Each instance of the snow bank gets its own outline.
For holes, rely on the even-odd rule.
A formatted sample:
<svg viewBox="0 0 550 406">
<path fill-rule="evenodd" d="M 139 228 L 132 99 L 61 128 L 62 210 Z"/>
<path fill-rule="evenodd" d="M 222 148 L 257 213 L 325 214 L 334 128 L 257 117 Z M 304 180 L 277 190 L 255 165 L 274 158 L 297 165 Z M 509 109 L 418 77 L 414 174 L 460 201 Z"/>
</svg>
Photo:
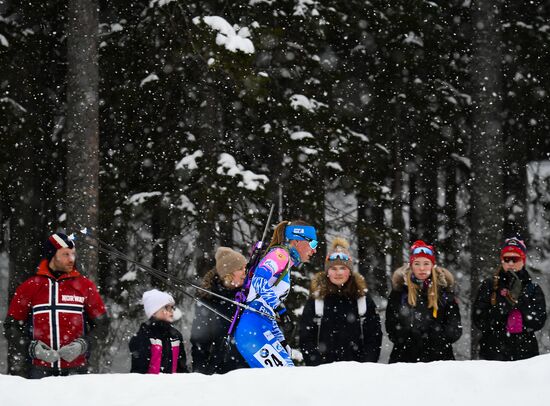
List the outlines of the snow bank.
<svg viewBox="0 0 550 406">
<path fill-rule="evenodd" d="M 258 370 L 238 370 L 225 375 L 208 376 L 197 374 L 161 375 L 157 376 L 129 374 L 92 375 L 61 378 L 47 378 L 37 382 L 9 376 L 0 376 L 0 389 L 2 404 L 12 406 L 24 405 L 57 406 L 65 404 L 77 404 L 81 406 L 111 405 L 116 406 L 187 405 L 199 406 L 226 405 L 280 406 L 286 404 L 325 406 L 370 404 L 375 405 L 465 405 L 496 404 L 500 406 L 525 404 L 530 406 L 546 405 L 550 396 L 550 387 L 547 382 L 550 375 L 550 353 L 529 360 L 505 363 L 501 362 L 472 361 L 436 362 L 428 364 L 399 364 L 387 365 L 379 364 L 339 363 L 312 368 L 308 367 Z"/>
</svg>

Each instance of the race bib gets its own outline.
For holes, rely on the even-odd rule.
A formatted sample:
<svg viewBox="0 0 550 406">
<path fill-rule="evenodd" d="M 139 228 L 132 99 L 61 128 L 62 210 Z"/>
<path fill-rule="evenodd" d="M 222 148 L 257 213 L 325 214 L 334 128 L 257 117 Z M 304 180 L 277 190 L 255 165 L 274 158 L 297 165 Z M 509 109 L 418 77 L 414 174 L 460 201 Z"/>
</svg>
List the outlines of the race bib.
<svg viewBox="0 0 550 406">
<path fill-rule="evenodd" d="M 254 354 L 254 357 L 266 368 L 287 366 L 286 362 L 272 345 L 268 343 L 264 345 L 261 349 Z M 282 347 L 277 341 L 278 346 L 282 348 Z"/>
</svg>

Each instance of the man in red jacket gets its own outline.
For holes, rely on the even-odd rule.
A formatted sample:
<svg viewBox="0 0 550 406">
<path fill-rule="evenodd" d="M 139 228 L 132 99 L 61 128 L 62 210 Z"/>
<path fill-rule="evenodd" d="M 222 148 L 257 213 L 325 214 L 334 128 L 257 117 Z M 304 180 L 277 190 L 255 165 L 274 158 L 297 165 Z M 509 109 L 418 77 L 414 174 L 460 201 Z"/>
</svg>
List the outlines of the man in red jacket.
<svg viewBox="0 0 550 406">
<path fill-rule="evenodd" d="M 79 273 L 75 266 L 75 242 L 63 233 L 55 233 L 48 238 L 44 245 L 44 253 L 36 274 L 25 281 L 18 287 L 11 301 L 4 327 L 12 355 L 9 373 L 32 378 L 40 378 L 48 376 L 63 376 L 88 372 L 88 354 L 100 338 L 107 334 L 108 321 L 104 304 L 94 283 Z"/>
</svg>

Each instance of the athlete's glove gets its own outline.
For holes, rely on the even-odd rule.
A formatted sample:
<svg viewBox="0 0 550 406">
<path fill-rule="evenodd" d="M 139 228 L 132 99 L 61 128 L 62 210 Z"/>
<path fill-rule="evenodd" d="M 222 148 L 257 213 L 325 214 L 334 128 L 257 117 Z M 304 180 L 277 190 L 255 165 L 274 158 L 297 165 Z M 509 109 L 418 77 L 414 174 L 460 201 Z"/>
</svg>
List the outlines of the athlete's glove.
<svg viewBox="0 0 550 406">
<path fill-rule="evenodd" d="M 274 310 L 277 314 L 278 322 L 280 327 L 284 334 L 287 339 L 293 336 L 295 326 L 290 312 L 285 307 L 282 303 Z"/>
<path fill-rule="evenodd" d="M 88 346 L 86 341 L 82 338 L 79 338 L 62 347 L 58 350 L 59 356 L 66 361 L 70 362 L 74 361 L 77 357 L 86 352 Z"/>
<path fill-rule="evenodd" d="M 54 350 L 40 340 L 32 340 L 29 346 L 29 353 L 32 358 L 39 359 L 46 362 L 51 363 L 58 361 L 60 357 L 58 351 Z"/>
</svg>

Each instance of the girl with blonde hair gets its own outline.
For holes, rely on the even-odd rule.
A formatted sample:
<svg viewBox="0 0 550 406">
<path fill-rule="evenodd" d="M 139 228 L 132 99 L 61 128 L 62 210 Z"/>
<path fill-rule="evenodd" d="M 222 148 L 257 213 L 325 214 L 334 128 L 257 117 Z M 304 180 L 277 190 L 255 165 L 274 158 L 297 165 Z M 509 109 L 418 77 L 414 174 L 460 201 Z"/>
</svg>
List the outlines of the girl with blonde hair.
<svg viewBox="0 0 550 406">
<path fill-rule="evenodd" d="M 454 294 L 454 278 L 448 270 L 436 265 L 436 259 L 434 247 L 426 244 L 423 240 L 418 240 L 411 246 L 409 263 L 396 270 L 392 277 L 392 287 L 386 312 L 386 330 L 393 346 L 389 362 L 427 362 L 439 360 L 454 360 L 452 344 L 458 340 L 462 333 L 461 319 L 458 306 Z"/>
<path fill-rule="evenodd" d="M 349 249 L 349 243 L 345 238 L 338 237 L 333 240 L 325 261 L 324 270 L 316 274 L 311 282 L 310 296 L 305 305 L 300 324 L 300 345 L 306 366 L 312 366 L 340 361 L 377 362 L 379 357 L 382 338 L 381 326 L 375 303 L 369 295 L 365 279 L 357 272 L 353 271 L 353 262 Z"/>
</svg>

